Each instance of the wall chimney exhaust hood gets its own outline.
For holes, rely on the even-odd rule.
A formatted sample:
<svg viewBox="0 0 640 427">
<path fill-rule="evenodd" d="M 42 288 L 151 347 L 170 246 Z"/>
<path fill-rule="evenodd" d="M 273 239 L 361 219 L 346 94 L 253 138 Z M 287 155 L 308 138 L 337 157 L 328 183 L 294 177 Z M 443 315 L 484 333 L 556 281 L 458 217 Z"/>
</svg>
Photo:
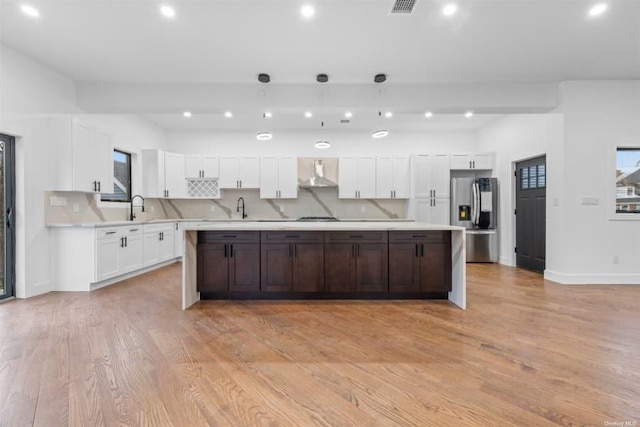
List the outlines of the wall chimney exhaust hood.
<svg viewBox="0 0 640 427">
<path fill-rule="evenodd" d="M 336 188 L 338 185 L 338 158 L 334 157 L 326 157 L 322 158 L 314 157 L 300 157 L 298 160 L 298 180 L 300 188 Z"/>
</svg>

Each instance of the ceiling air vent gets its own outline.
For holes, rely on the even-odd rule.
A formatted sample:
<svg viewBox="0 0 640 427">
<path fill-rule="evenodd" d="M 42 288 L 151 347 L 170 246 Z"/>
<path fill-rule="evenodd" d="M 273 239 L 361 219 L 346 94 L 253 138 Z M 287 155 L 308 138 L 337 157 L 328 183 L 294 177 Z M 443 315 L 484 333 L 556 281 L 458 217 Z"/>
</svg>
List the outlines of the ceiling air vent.
<svg viewBox="0 0 640 427">
<path fill-rule="evenodd" d="M 417 0 L 395 0 L 393 7 L 390 14 L 408 14 L 412 13 L 414 7 Z"/>
</svg>

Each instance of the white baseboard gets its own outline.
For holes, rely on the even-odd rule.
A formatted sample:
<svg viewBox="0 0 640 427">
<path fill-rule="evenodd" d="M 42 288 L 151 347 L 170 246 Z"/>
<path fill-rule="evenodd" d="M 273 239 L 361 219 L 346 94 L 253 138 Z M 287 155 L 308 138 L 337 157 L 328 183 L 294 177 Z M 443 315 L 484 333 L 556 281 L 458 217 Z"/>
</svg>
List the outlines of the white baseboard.
<svg viewBox="0 0 640 427">
<path fill-rule="evenodd" d="M 158 264 L 156 264 L 137 270 L 109 279 L 103 281 L 90 284 L 90 290 L 92 291 L 111 285 L 136 276 L 143 274 L 174 263 L 181 261 L 182 257 L 178 257 Z"/>
<path fill-rule="evenodd" d="M 512 258 L 510 257 L 500 257 L 499 259 L 499 263 L 503 265 L 514 267 L 515 265 L 512 264 Z"/>
<path fill-rule="evenodd" d="M 43 281 L 35 284 L 31 286 L 27 286 L 27 291 L 24 298 L 30 298 L 39 295 L 47 293 L 52 291 L 50 282 L 48 281 Z"/>
<path fill-rule="evenodd" d="M 544 279 L 562 284 L 571 285 L 583 285 L 587 284 L 606 285 L 640 285 L 640 274 L 567 274 L 549 270 L 544 270 Z"/>
</svg>

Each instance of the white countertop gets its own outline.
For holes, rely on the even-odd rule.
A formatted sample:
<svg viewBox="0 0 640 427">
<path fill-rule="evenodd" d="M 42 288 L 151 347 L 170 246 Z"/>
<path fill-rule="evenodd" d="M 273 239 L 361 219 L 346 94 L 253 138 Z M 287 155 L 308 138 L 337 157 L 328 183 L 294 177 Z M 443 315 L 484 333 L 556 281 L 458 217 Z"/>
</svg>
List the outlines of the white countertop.
<svg viewBox="0 0 640 427">
<path fill-rule="evenodd" d="M 91 223 L 54 223 L 46 224 L 47 227 L 58 228 L 92 228 L 109 227 L 133 225 L 153 224 L 162 223 L 179 222 L 183 223 L 188 222 L 207 223 L 207 225 L 223 224 L 224 225 L 232 223 L 237 224 L 280 224 L 301 223 L 294 219 L 259 219 L 255 220 L 249 219 L 244 220 L 236 219 L 206 219 L 197 218 L 193 219 L 156 219 L 158 220 L 111 221 Z M 414 220 L 402 219 L 344 219 L 339 222 L 352 223 L 356 222 L 377 223 L 396 223 L 407 222 L 414 223 Z M 318 222 L 310 222 L 313 224 L 318 224 Z"/>
<path fill-rule="evenodd" d="M 409 221 L 345 221 L 323 222 L 298 222 L 294 221 L 278 222 L 268 221 L 264 222 L 256 221 L 238 221 L 234 222 L 214 223 L 198 226 L 189 226 L 184 228 L 185 231 L 228 230 L 245 231 L 302 230 L 333 231 L 349 231 L 356 230 L 369 231 L 396 230 L 400 231 L 405 230 L 430 230 L 437 231 L 439 230 L 462 231 L 466 230 L 462 227 L 446 225 L 429 224 L 421 222 Z"/>
</svg>

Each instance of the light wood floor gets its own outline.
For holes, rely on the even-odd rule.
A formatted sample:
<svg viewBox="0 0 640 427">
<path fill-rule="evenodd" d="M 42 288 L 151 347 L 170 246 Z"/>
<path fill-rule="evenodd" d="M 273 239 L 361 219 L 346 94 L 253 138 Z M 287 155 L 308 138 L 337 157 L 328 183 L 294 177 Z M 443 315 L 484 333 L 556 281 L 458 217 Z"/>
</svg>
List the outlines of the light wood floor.
<svg viewBox="0 0 640 427">
<path fill-rule="evenodd" d="M 58 293 L 0 304 L 0 426 L 116 425 L 235 426 L 268 425 L 299 426 L 399 425 L 412 426 L 486 426 L 603 425 L 607 422 L 640 422 L 640 286 L 563 286 L 544 281 L 536 274 L 494 265 L 470 265 L 468 271 L 468 311 L 463 311 L 444 301 L 205 302 L 185 312 L 180 310 L 180 268 L 179 264 L 91 293 Z"/>
</svg>

